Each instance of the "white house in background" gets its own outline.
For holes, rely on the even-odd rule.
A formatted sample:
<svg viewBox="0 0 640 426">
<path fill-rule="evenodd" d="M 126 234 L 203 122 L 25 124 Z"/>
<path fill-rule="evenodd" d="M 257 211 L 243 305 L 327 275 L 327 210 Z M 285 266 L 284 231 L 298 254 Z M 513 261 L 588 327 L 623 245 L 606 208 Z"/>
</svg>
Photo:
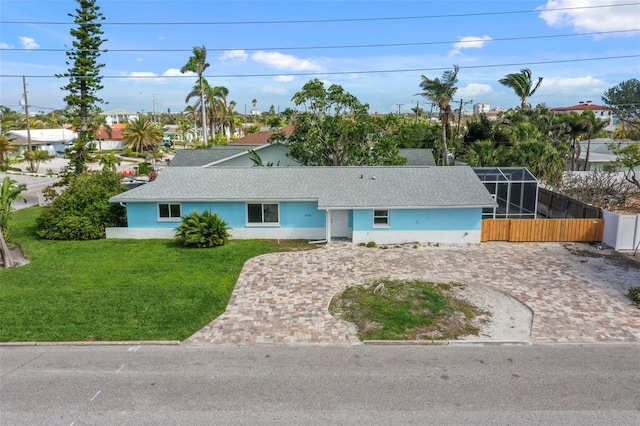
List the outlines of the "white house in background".
<svg viewBox="0 0 640 426">
<path fill-rule="evenodd" d="M 480 103 L 476 103 L 473 107 L 473 113 L 475 114 L 479 114 L 486 113 L 490 111 L 490 105 L 489 103 L 479 102 Z"/>
<path fill-rule="evenodd" d="M 137 118 L 138 113 L 133 111 L 122 109 L 113 109 L 115 110 L 106 111 L 102 113 L 105 116 L 107 124 L 110 126 L 114 124 L 120 124 L 131 120 Z"/>
<path fill-rule="evenodd" d="M 77 137 L 77 133 L 69 129 L 59 128 L 54 129 L 34 129 L 30 130 L 30 135 L 32 150 L 45 150 L 52 156 L 62 157 L 65 151 L 73 142 Z M 19 153 L 23 153 L 27 151 L 29 143 L 28 130 L 12 130 L 7 133 L 7 138 L 12 139 L 11 144 L 19 148 Z"/>
<path fill-rule="evenodd" d="M 613 132 L 617 124 L 610 108 L 605 106 L 595 105 L 589 99 L 588 101 L 580 101 L 579 104 L 567 107 L 561 107 L 551 108 L 552 111 L 564 114 L 570 114 L 573 112 L 580 114 L 585 111 L 593 111 L 595 115 L 599 120 L 605 121 L 609 124 L 605 129 L 606 131 Z"/>
</svg>

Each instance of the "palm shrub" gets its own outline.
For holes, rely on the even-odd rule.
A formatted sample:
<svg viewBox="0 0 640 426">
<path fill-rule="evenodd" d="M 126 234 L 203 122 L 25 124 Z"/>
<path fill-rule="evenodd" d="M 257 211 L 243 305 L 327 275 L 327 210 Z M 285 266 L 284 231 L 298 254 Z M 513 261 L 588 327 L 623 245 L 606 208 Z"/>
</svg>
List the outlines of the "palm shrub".
<svg viewBox="0 0 640 426">
<path fill-rule="evenodd" d="M 182 222 L 178 227 L 175 239 L 186 246 L 203 248 L 221 246 L 227 243 L 229 236 L 228 230 L 230 229 L 227 222 L 220 218 L 217 213 L 208 211 L 201 212 L 193 211 L 189 215 L 182 218 Z"/>
</svg>

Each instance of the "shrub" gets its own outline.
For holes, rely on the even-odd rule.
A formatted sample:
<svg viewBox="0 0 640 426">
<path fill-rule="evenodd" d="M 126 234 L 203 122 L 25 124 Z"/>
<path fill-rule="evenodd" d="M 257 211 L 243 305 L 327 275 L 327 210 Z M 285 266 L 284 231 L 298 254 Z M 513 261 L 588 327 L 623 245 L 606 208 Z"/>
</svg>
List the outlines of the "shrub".
<svg viewBox="0 0 640 426">
<path fill-rule="evenodd" d="M 375 242 L 373 241 L 368 241 L 370 242 L 366 243 L 366 247 L 371 248 L 375 248 L 377 246 Z"/>
<path fill-rule="evenodd" d="M 205 211 L 201 213 L 195 211 L 184 217 L 183 216 L 181 225 L 178 226 L 175 239 L 186 246 L 203 248 L 208 247 L 223 246 L 228 240 L 229 236 L 228 229 L 230 229 L 227 222 L 221 219 L 218 214 Z"/>
<path fill-rule="evenodd" d="M 628 291 L 627 296 L 635 303 L 636 303 L 640 304 L 640 287 L 630 287 Z"/>
<path fill-rule="evenodd" d="M 66 189 L 56 196 L 55 191 L 46 193 L 54 199 L 51 205 L 43 208 L 41 215 L 36 218 L 37 235 L 44 239 L 57 240 L 84 240 L 105 238 L 105 227 L 116 226 L 123 226 L 126 222 L 125 208 L 118 204 L 109 203 L 109 198 L 126 190 L 120 183 L 121 176 L 116 172 L 102 171 L 100 172 L 86 172 L 74 178 Z"/>
</svg>

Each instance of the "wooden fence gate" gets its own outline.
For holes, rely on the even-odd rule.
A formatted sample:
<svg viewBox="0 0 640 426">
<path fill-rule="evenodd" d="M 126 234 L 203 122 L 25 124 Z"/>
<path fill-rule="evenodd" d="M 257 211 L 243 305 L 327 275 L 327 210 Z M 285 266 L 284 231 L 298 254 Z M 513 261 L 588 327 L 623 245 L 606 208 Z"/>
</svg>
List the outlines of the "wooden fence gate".
<svg viewBox="0 0 640 426">
<path fill-rule="evenodd" d="M 588 219 L 482 219 L 482 226 L 481 241 L 542 242 L 601 242 L 603 237 L 604 219 Z"/>
</svg>

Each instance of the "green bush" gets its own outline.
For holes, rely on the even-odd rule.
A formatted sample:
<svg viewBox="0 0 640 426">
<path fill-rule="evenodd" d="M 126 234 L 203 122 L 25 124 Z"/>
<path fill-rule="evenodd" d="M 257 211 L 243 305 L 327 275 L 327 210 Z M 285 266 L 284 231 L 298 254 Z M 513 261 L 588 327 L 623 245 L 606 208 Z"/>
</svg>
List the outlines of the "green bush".
<svg viewBox="0 0 640 426">
<path fill-rule="evenodd" d="M 635 303 L 636 303 L 640 304 L 640 287 L 630 287 L 628 291 L 627 296 Z"/>
<path fill-rule="evenodd" d="M 186 246 L 203 248 L 208 247 L 222 246 L 227 243 L 229 236 L 228 229 L 230 229 L 227 222 L 221 219 L 218 214 L 207 211 L 200 213 L 195 211 L 184 217 L 183 216 L 181 225 L 178 226 L 175 239 Z"/>
<path fill-rule="evenodd" d="M 118 226 L 124 226 L 126 222 L 126 212 L 124 207 L 118 204 L 109 203 L 109 198 L 126 190 L 120 183 L 121 177 L 118 173 L 106 171 L 99 172 L 86 172 L 73 179 L 67 188 L 54 198 L 51 206 L 45 207 L 40 216 L 36 217 L 37 235 L 44 239 L 55 240 L 85 240 L 105 238 L 105 227 Z"/>
</svg>

